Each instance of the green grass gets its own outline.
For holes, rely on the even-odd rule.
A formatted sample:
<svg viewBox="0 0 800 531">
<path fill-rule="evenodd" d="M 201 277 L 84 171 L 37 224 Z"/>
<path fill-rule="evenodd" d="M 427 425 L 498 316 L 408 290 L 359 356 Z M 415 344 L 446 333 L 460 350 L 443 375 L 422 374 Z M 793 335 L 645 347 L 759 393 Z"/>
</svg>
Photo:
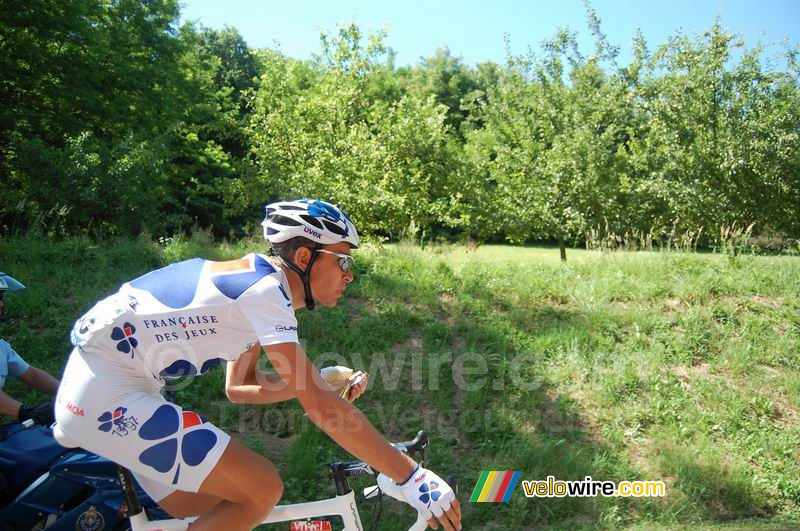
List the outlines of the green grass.
<svg viewBox="0 0 800 531">
<path fill-rule="evenodd" d="M 299 313 L 301 335 L 312 358 L 333 361 L 340 356 L 354 367 L 371 370 L 372 388 L 358 404 L 390 440 L 410 438 L 422 427 L 431 433 L 430 467 L 443 474 L 454 473 L 461 479 L 465 529 L 557 528 L 782 529 L 800 525 L 800 258 L 666 253 L 605 253 L 568 250 L 568 263 L 559 263 L 557 248 L 483 246 L 476 249 L 454 246 L 421 249 L 401 244 L 358 250 L 356 279 L 338 308 Z M 233 257 L 264 248 L 259 244 L 218 245 L 199 237 L 161 243 L 124 240 L 100 244 L 78 239 L 60 243 L 0 239 L 3 268 L 31 286 L 23 296 L 7 298 L 10 316 L 0 324 L 0 332 L 28 360 L 58 374 L 69 352 L 68 333 L 72 323 L 99 298 L 115 290 L 119 284 L 158 265 L 197 255 L 212 258 Z M 285 501 L 309 500 L 333 492 L 323 462 L 348 456 L 306 420 L 296 403 L 265 407 L 233 407 L 225 403 L 221 368 L 180 389 L 180 402 L 200 411 L 279 464 L 286 486 Z M 611 498 L 527 499 L 519 486 L 508 504 L 466 503 L 482 469 L 522 470 L 522 479 L 580 479 L 588 475 L 597 480 L 664 480 L 668 495 L 662 499 Z M 386 500 L 382 529 L 406 529 L 413 516 L 397 504 Z M 13 381 L 5 390 L 25 398 L 23 387 Z M 367 525 L 372 505 L 364 501 L 361 515 Z"/>
</svg>

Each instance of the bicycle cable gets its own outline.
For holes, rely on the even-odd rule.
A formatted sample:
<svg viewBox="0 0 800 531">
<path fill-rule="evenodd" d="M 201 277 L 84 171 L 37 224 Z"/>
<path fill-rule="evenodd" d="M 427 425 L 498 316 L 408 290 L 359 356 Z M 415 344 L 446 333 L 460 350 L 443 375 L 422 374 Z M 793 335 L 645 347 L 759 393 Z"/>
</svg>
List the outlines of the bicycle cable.
<svg viewBox="0 0 800 531">
<path fill-rule="evenodd" d="M 382 498 L 383 494 L 380 488 L 376 487 L 378 490 L 376 505 L 373 508 L 373 514 L 371 526 L 369 531 L 376 531 L 378 523 L 382 513 Z"/>
</svg>

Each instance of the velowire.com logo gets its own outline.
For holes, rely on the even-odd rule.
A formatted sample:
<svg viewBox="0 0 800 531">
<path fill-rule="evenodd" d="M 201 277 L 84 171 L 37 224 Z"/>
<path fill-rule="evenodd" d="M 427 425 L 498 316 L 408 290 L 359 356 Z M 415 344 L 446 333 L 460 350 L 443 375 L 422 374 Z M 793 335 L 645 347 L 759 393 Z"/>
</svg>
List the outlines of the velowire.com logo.
<svg viewBox="0 0 800 531">
<path fill-rule="evenodd" d="M 470 498 L 469 502 L 509 502 L 521 474 L 521 471 L 482 471 L 480 477 Z"/>
<path fill-rule="evenodd" d="M 552 475 L 545 480 L 539 481 L 522 480 L 524 495 L 528 498 L 557 497 L 664 497 L 666 493 L 666 487 L 664 481 L 648 481 L 638 480 L 614 482 L 615 481 L 597 481 L 588 476 L 579 481 L 566 481 L 558 480 Z M 469 502 L 509 502 L 522 472 L 515 471 L 482 471 Z"/>
</svg>

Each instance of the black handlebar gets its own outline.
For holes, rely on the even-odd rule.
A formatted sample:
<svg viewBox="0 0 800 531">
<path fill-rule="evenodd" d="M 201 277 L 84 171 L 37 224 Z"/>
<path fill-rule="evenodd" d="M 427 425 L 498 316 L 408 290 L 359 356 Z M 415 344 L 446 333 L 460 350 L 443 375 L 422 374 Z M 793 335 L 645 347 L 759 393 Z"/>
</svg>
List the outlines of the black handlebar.
<svg viewBox="0 0 800 531">
<path fill-rule="evenodd" d="M 347 480 L 350 477 L 365 475 L 375 475 L 376 473 L 368 464 L 360 460 L 344 462 L 338 461 L 331 464 L 329 468 L 336 487 L 337 495 L 343 495 L 350 492 L 350 488 Z M 392 443 L 392 446 L 410 455 L 415 454 L 422 453 L 422 462 L 426 462 L 426 451 L 429 441 L 427 433 L 421 429 L 413 440 L 399 443 Z"/>
<path fill-rule="evenodd" d="M 394 447 L 409 454 L 417 453 L 426 449 L 428 444 L 428 435 L 424 430 L 420 430 L 414 439 L 410 441 L 399 443 L 391 443 Z"/>
</svg>

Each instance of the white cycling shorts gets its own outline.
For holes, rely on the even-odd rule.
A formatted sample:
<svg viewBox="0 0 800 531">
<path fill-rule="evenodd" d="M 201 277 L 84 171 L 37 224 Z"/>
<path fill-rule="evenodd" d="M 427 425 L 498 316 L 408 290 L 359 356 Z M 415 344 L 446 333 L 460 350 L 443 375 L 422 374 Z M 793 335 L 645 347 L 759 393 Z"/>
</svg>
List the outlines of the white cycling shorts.
<svg viewBox="0 0 800 531">
<path fill-rule="evenodd" d="M 160 389 L 153 381 L 132 368 L 94 354 L 83 353 L 75 349 L 68 360 L 57 396 L 55 408 L 57 426 L 72 443 L 109 459 L 131 470 L 142 487 L 157 502 L 177 490 L 196 493 L 222 455 L 231 437 L 198 414 L 167 401 L 160 393 Z"/>
</svg>

